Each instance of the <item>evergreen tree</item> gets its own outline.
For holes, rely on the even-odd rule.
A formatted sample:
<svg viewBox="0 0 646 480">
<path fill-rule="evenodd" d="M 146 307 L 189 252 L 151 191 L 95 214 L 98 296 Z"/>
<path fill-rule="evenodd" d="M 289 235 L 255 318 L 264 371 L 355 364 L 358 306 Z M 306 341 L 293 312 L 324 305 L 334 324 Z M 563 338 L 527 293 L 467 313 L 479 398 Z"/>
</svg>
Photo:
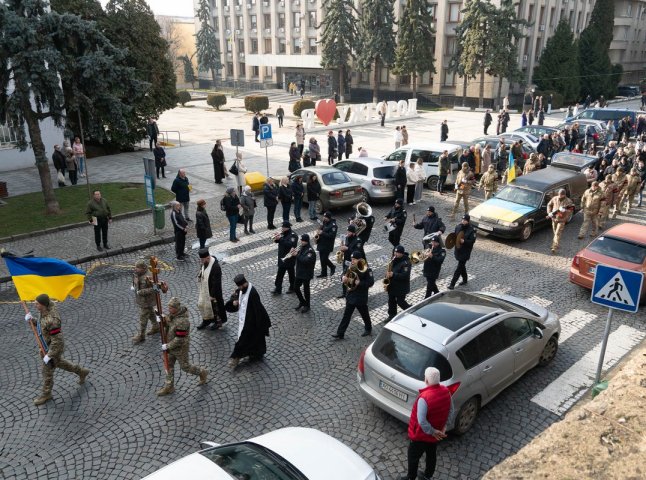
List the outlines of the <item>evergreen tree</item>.
<svg viewBox="0 0 646 480">
<path fill-rule="evenodd" d="M 322 29 L 320 42 L 322 46 L 321 59 L 321 66 L 326 69 L 338 70 L 339 78 L 339 91 L 340 103 L 344 102 L 346 74 L 349 69 L 349 60 L 354 59 L 358 44 L 358 32 L 355 15 L 357 13 L 352 0 L 324 0 L 323 4 L 326 14 L 324 20 L 316 29 Z"/>
<path fill-rule="evenodd" d="M 60 13 L 68 13 L 77 15 L 86 20 L 100 21 L 105 15 L 103 8 L 98 0 L 52 0 L 50 3 L 51 9 Z"/>
<path fill-rule="evenodd" d="M 597 0 L 592 11 L 589 24 L 581 33 L 578 44 L 579 48 L 579 67 L 581 88 L 580 93 L 581 99 L 589 95 L 595 100 L 602 95 L 609 97 L 616 89 L 616 76 L 611 75 L 616 72 L 611 63 L 609 55 L 609 49 L 612 39 L 614 24 L 614 0 Z"/>
<path fill-rule="evenodd" d="M 221 53 L 218 48 L 215 29 L 210 25 L 211 11 L 208 0 L 200 0 L 197 13 L 197 17 L 200 23 L 200 30 L 195 34 L 196 40 L 196 49 L 198 69 L 202 71 L 210 71 L 212 76 L 213 88 L 216 84 L 216 72 L 223 67 L 220 59 Z"/>
<path fill-rule="evenodd" d="M 40 120 L 51 119 L 59 128 L 64 124 L 66 104 L 77 107 L 83 103 L 85 113 L 98 122 L 106 122 L 116 133 L 127 131 L 125 117 L 129 111 L 120 99 L 130 94 L 137 94 L 133 70 L 119 66 L 125 53 L 114 48 L 93 22 L 88 22 L 78 16 L 49 11 L 47 3 L 41 0 L 6 0 L 0 3 L 0 72 L 0 83 L 3 93 L 0 97 L 0 116 L 16 129 L 20 149 L 24 151 L 29 143 L 33 151 L 41 183 L 47 215 L 60 213 L 60 208 L 53 189 L 46 150 L 42 138 Z M 70 94 L 74 99 L 65 98 Z"/>
<path fill-rule="evenodd" d="M 145 126 L 148 118 L 156 118 L 164 111 L 175 107 L 177 98 L 175 84 L 176 80 L 173 66 L 168 57 L 168 45 L 161 35 L 161 30 L 145 0 L 110 0 L 106 6 L 106 18 L 100 23 L 106 35 L 114 45 L 127 50 L 124 64 L 135 69 L 137 79 L 147 85 L 145 95 L 129 99 L 131 108 L 128 118 L 128 134 L 112 137 L 111 140 L 121 146 L 130 145 L 137 142 L 145 136 Z"/>
<path fill-rule="evenodd" d="M 373 71 L 373 102 L 378 102 L 378 95 L 381 65 L 390 66 L 395 60 L 395 34 L 392 26 L 396 24 L 394 13 L 394 0 L 362 0 L 359 30 L 361 45 L 358 55 L 358 67 L 360 71 Z"/>
<path fill-rule="evenodd" d="M 192 58 L 189 58 L 188 55 L 183 55 L 178 58 L 183 64 L 184 74 L 184 78 L 185 82 L 191 83 L 193 89 L 195 85 L 196 78 L 194 69 L 192 61 Z"/>
<path fill-rule="evenodd" d="M 468 25 L 461 21 L 454 29 L 456 41 L 454 50 L 452 53 L 448 63 L 448 71 L 462 78 L 463 79 L 462 98 L 462 106 L 464 107 L 466 103 L 466 93 L 468 78 L 464 66 L 461 62 L 461 58 L 463 50 L 462 44 L 456 40 L 465 36 L 465 31 L 468 27 Z"/>
<path fill-rule="evenodd" d="M 533 81 L 541 91 L 555 91 L 561 93 L 567 102 L 578 100 L 580 90 L 578 52 L 574 36 L 567 21 L 563 19 L 558 24 L 553 36 L 548 39 L 545 47 L 540 57 L 539 63 L 535 68 L 533 74 Z"/>
<path fill-rule="evenodd" d="M 435 41 L 434 35 L 436 31 L 432 28 L 433 18 L 427 0 L 408 0 L 399 22 L 398 43 L 395 54 L 395 62 L 393 72 L 398 75 L 411 75 L 411 86 L 413 97 L 417 95 L 417 78 L 427 72 L 435 73 L 434 59 Z"/>
</svg>

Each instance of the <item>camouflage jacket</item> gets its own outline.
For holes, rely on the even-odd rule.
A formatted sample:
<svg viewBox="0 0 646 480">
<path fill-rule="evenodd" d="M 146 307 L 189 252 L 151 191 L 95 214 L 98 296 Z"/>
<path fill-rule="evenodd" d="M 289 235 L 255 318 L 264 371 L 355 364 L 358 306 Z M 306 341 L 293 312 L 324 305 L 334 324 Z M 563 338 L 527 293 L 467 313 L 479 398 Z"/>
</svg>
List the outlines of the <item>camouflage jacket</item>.
<svg viewBox="0 0 646 480">
<path fill-rule="evenodd" d="M 55 359 L 60 357 L 64 351 L 64 340 L 61 328 L 61 319 L 56 307 L 52 305 L 45 313 L 41 313 L 38 322 L 39 323 L 43 338 L 48 346 L 48 356 Z"/>
<path fill-rule="evenodd" d="M 595 191 L 589 188 L 584 193 L 581 200 L 581 206 L 584 212 L 590 214 L 596 214 L 600 211 L 601 204 L 604 199 L 604 194 L 600 188 Z"/>
<path fill-rule="evenodd" d="M 175 315 L 168 314 L 166 326 L 168 351 L 172 353 L 172 351 L 181 349 L 189 344 L 189 336 L 190 322 L 187 308 L 185 306 L 181 306 Z"/>
<path fill-rule="evenodd" d="M 147 308 L 154 307 L 156 303 L 156 294 L 153 288 L 153 285 L 150 279 L 144 274 L 140 275 L 135 275 L 133 279 L 136 295 L 136 303 L 141 308 Z"/>
</svg>

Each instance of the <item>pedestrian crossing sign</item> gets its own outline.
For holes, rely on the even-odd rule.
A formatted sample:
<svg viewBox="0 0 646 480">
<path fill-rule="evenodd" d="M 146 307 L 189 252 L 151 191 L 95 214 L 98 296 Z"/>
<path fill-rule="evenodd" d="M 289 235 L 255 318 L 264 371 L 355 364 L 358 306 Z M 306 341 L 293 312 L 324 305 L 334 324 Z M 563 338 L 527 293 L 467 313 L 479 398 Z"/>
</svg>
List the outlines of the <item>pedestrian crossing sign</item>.
<svg viewBox="0 0 646 480">
<path fill-rule="evenodd" d="M 614 309 L 636 313 L 638 309 L 643 280 L 643 273 L 598 264 L 595 270 L 595 278 L 592 290 L 591 301 Z"/>
</svg>

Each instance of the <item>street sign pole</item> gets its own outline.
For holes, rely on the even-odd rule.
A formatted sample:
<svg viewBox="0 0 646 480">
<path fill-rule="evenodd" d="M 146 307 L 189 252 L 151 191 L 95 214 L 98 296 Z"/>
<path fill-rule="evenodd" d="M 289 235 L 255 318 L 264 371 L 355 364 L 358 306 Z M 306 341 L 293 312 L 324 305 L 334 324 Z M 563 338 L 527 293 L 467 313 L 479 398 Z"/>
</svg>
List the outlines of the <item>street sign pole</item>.
<svg viewBox="0 0 646 480">
<path fill-rule="evenodd" d="M 266 167 L 267 177 L 269 177 L 269 171 L 268 154 L 268 147 L 266 144 L 265 148 L 266 154 Z"/>
<path fill-rule="evenodd" d="M 595 385 L 600 383 L 600 380 L 604 359 L 607 345 L 610 332 L 613 314 L 613 308 L 608 308 L 608 314 L 602 343 L 599 360 L 595 378 Z"/>
<path fill-rule="evenodd" d="M 266 153 L 266 167 L 267 177 L 269 177 L 268 149 L 268 147 L 273 145 L 272 129 L 270 124 L 263 124 L 260 128 L 259 136 L 260 142 L 260 147 L 263 148 L 264 146 Z"/>
</svg>

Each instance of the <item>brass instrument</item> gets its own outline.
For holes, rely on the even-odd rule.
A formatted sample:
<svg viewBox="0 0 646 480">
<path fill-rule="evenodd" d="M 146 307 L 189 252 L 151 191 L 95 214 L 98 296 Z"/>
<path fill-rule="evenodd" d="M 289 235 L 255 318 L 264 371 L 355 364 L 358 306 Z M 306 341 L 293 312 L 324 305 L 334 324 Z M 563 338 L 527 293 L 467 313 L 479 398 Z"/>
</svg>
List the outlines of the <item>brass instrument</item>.
<svg viewBox="0 0 646 480">
<path fill-rule="evenodd" d="M 320 233 L 316 233 L 314 237 L 314 243 L 317 244 L 318 244 L 318 243 L 320 239 Z"/>
<path fill-rule="evenodd" d="M 364 217 L 368 217 L 372 215 L 372 210 L 369 204 L 365 202 L 361 202 L 355 206 L 356 213 L 354 218 L 350 219 L 349 223 L 356 226 L 356 234 L 359 235 L 367 227 L 367 223 Z"/>
<path fill-rule="evenodd" d="M 299 248 L 292 248 L 285 257 L 282 258 L 281 261 L 284 262 L 291 257 L 296 256 L 299 254 L 302 248 L 302 246 L 297 247 Z"/>
<path fill-rule="evenodd" d="M 452 249 L 456 244 L 456 240 L 457 236 L 456 234 L 452 232 L 453 233 L 448 234 L 445 240 L 445 245 L 447 249 Z"/>
<path fill-rule="evenodd" d="M 388 275 L 392 270 L 392 264 L 395 258 L 394 255 L 391 260 L 389 262 L 387 266 L 386 275 L 382 282 L 384 291 L 388 291 L 389 286 L 390 282 L 390 279 Z"/>
<path fill-rule="evenodd" d="M 421 262 L 423 262 L 426 257 L 424 256 L 425 252 L 421 251 L 412 251 L 410 255 L 410 260 L 412 265 L 415 265 Z"/>
<path fill-rule="evenodd" d="M 276 234 L 271 237 L 271 242 L 274 243 L 277 241 L 278 241 L 284 236 L 284 232 L 281 232 Z"/>
<path fill-rule="evenodd" d="M 338 250 L 335 255 L 336 257 L 336 263 L 341 264 L 343 263 L 344 257 L 344 253 L 342 250 Z M 340 246 L 345 246 L 346 235 L 341 235 L 340 239 L 341 241 Z"/>
<path fill-rule="evenodd" d="M 357 288 L 356 282 L 358 278 L 358 273 L 364 273 L 367 271 L 368 267 L 367 261 L 364 259 L 359 259 L 356 265 L 351 265 L 348 269 L 345 274 L 346 279 L 343 283 L 347 290 L 351 291 Z"/>
</svg>

